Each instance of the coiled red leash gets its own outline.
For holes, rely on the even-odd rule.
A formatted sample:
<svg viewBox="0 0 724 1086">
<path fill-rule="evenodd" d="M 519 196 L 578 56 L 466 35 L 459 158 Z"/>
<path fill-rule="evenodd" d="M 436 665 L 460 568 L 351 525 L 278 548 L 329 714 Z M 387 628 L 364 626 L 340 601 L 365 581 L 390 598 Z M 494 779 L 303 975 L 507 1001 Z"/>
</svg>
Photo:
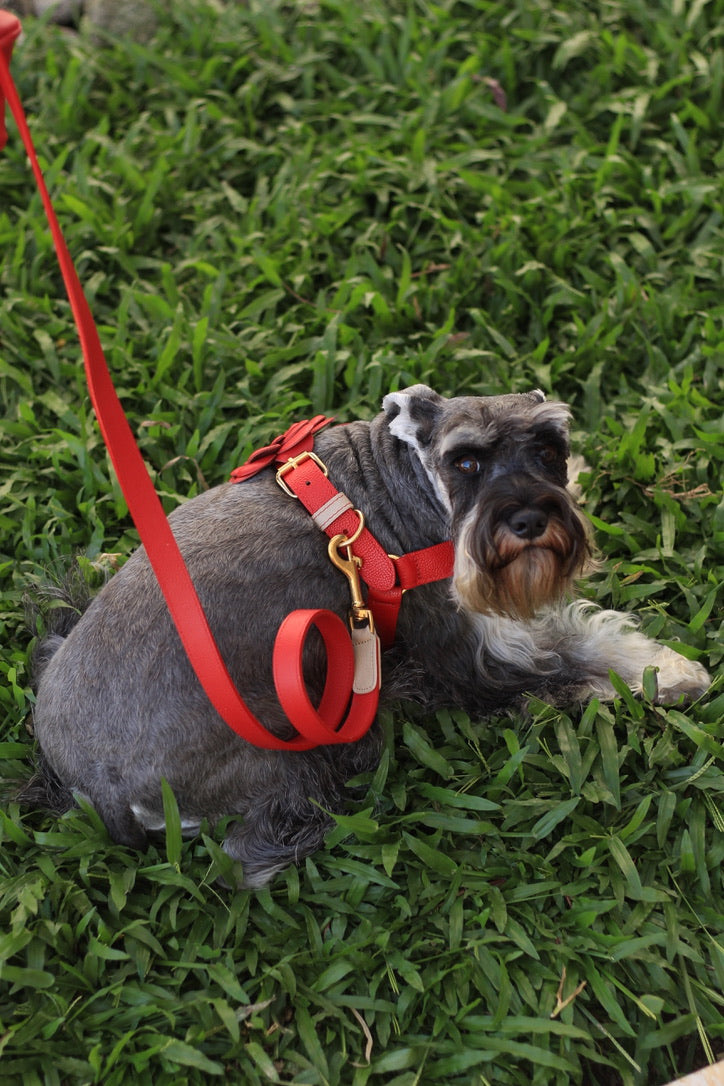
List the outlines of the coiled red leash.
<svg viewBox="0 0 724 1086">
<path fill-rule="evenodd" d="M 7 100 L 26 149 L 41 196 L 80 339 L 89 390 L 99 425 L 125 498 L 181 640 L 196 675 L 216 711 L 231 728 L 251 744 L 268 749 L 305 750 L 320 745 L 357 741 L 369 728 L 375 715 L 379 693 L 379 670 L 375 636 L 372 628 L 353 630 L 353 640 L 338 615 L 322 610 L 298 611 L 287 617 L 280 629 L 274 653 L 275 682 L 281 703 L 299 735 L 287 742 L 271 734 L 247 708 L 229 674 L 214 639 L 189 574 L 113 386 L 95 324 L 57 220 L 34 149 L 28 125 L 10 71 L 11 50 L 21 30 L 20 21 L 9 12 L 0 9 L 0 149 L 7 143 L 3 99 Z M 310 701 L 303 680 L 301 664 L 303 642 L 313 625 L 321 635 L 327 651 L 327 677 L 322 699 L 316 709 Z M 356 654 L 361 666 L 355 666 Z"/>
</svg>

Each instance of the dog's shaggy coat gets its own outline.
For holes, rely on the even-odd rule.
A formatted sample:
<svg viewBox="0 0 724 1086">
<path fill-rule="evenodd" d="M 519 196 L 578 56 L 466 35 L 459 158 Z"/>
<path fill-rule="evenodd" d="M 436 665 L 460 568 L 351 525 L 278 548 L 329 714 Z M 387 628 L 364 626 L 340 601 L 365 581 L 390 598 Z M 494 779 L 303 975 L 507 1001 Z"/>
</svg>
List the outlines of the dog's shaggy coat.
<svg viewBox="0 0 724 1086">
<path fill-rule="evenodd" d="M 660 700 L 699 696 L 709 684 L 705 669 L 638 633 L 633 618 L 568 599 L 589 558 L 588 531 L 567 485 L 568 409 L 538 393 L 445 399 L 421 384 L 387 396 L 377 418 L 324 430 L 314 443 L 334 482 L 364 514 L 370 529 L 388 553 L 401 554 L 452 538 L 456 553 L 454 579 L 417 588 L 404 596 L 395 646 L 384 658 L 382 698 L 387 703 L 412 694 L 426 705 L 460 707 L 479 718 L 515 704 L 528 692 L 558 702 L 613 695 L 608 669 L 614 669 L 638 693 L 646 665 L 657 665 Z M 185 828 L 235 814 L 224 847 L 243 864 L 245 886 L 261 886 L 278 870 L 318 848 L 330 823 L 324 811 L 342 808 L 348 779 L 377 763 L 380 739 L 376 725 L 356 744 L 320 747 L 307 752 L 273 752 L 249 746 L 217 716 L 191 670 L 142 547 L 96 597 L 68 636 L 53 636 L 40 647 L 41 670 L 33 725 L 42 750 L 43 778 L 60 786 L 60 806 L 78 792 L 91 799 L 115 840 L 143 848 L 147 832 L 163 827 L 160 780 L 166 778 L 174 790 Z M 347 582 L 328 560 L 327 541 L 300 504 L 281 492 L 270 469 L 243 483 L 218 486 L 180 506 L 169 518 L 230 674 L 252 712 L 275 734 L 292 734 L 275 696 L 271 669 L 272 645 L 283 618 L 297 608 L 327 608 L 345 617 L 349 601 Z M 321 649 L 312 647 L 304 663 L 311 693 L 320 694 L 325 669 Z"/>
</svg>

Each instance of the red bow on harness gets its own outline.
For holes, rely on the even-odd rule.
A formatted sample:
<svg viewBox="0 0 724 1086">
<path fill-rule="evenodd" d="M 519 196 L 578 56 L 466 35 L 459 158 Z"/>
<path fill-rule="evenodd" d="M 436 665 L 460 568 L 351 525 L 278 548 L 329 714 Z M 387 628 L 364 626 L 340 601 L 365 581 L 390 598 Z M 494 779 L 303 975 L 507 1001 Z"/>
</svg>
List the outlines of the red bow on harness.
<svg viewBox="0 0 724 1086">
<path fill-rule="evenodd" d="M 36 155 L 24 112 L 9 70 L 12 49 L 21 29 L 18 18 L 0 9 L 0 149 L 5 145 L 4 103 L 6 98 L 25 146 L 46 213 L 81 344 L 90 395 L 119 483 L 190 663 L 214 708 L 228 725 L 249 743 L 268 749 L 305 750 L 320 745 L 356 741 L 368 730 L 376 713 L 379 691 L 378 643 L 370 622 L 352 622 L 351 636 L 339 616 L 324 610 L 297 611 L 286 617 L 279 630 L 273 656 L 274 676 L 280 703 L 299 735 L 288 742 L 270 733 L 249 710 L 232 681 L 214 639 L 189 574 L 113 386 L 96 327 L 58 223 Z M 281 475 L 288 493 L 294 493 L 297 483 L 318 494 L 327 484 L 302 482 L 310 469 L 327 479 L 311 452 L 314 434 L 328 421 L 320 416 L 308 422 L 297 424 L 270 446 L 253 454 L 245 466 L 233 474 L 237 482 L 282 457 Z M 395 620 L 406 577 L 407 561 L 415 556 L 393 561 L 374 540 L 374 556 L 361 571 L 381 616 L 388 605 L 386 593 L 393 594 Z M 304 641 L 312 626 L 319 630 L 327 651 L 327 676 L 321 701 L 315 709 L 307 694 L 301 664 Z M 325 518 L 342 545 L 363 549 L 373 537 L 346 533 L 351 505 L 333 489 L 311 514 Z M 335 563 L 353 582 L 360 554 L 350 549 L 346 561 L 343 555 Z M 449 576 L 451 561 L 437 576 Z M 402 574 L 396 584 L 395 568 Z M 352 525 L 359 523 L 353 512 Z M 319 511 L 326 504 L 326 515 Z"/>
<path fill-rule="evenodd" d="M 314 435 L 334 420 L 322 415 L 317 415 L 312 419 L 295 423 L 284 433 L 275 438 L 271 444 L 251 453 L 246 462 L 232 471 L 230 477 L 231 481 L 237 483 L 253 476 L 266 467 L 275 463 L 282 463 L 312 449 Z"/>
</svg>

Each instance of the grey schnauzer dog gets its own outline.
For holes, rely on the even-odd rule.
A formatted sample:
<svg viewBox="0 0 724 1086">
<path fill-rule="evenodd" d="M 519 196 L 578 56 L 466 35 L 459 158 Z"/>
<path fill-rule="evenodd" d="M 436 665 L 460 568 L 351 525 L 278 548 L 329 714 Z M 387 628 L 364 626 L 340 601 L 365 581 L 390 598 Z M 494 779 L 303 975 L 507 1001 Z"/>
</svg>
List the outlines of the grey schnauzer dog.
<svg viewBox="0 0 724 1086">
<path fill-rule="evenodd" d="M 388 553 L 401 554 L 452 539 L 455 555 L 453 578 L 414 589 L 404 596 L 394 647 L 383 656 L 382 704 L 411 696 L 429 707 L 458 707 L 479 718 L 518 704 L 529 692 L 556 703 L 613 695 L 610 668 L 638 693 L 646 666 L 656 666 L 660 701 L 696 698 L 710 683 L 704 667 L 641 635 L 630 615 L 607 611 L 573 598 L 573 586 L 590 559 L 588 532 L 567 481 L 569 409 L 539 393 L 446 399 L 422 384 L 387 395 L 377 418 L 329 428 L 315 438 L 315 451 Z M 346 781 L 377 764 L 381 742 L 377 725 L 355 743 L 294 752 L 258 749 L 240 738 L 217 715 L 192 672 L 142 547 L 99 593 L 67 636 L 51 635 L 39 648 L 39 682 L 34 717 L 46 797 L 54 787 L 56 809 L 72 806 L 74 793 L 90 798 L 115 841 L 142 848 L 148 833 L 164 828 L 160 781 L 165 777 L 175 792 L 185 830 L 232 815 L 224 849 L 243 864 L 244 886 L 255 887 L 319 847 L 330 824 L 328 811 L 339 811 L 349 795 Z M 231 676 L 252 712 L 276 735 L 294 734 L 274 695 L 271 663 L 273 640 L 285 615 L 298 608 L 326 608 L 344 617 L 349 602 L 347 581 L 328 560 L 326 540 L 302 506 L 282 493 L 267 468 L 247 482 L 217 486 L 178 508 L 169 519 Z M 311 692 L 320 694 L 326 668 L 321 644 L 308 650 L 304 674 Z"/>
</svg>

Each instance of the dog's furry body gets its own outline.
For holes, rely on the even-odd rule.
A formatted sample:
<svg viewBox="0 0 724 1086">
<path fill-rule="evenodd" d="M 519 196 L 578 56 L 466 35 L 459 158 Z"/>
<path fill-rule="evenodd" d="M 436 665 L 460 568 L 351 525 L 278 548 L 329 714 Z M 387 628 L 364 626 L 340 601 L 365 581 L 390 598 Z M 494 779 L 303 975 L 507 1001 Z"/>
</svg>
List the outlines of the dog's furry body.
<svg viewBox="0 0 724 1086">
<path fill-rule="evenodd" d="M 384 703 L 411 695 L 428 706 L 460 707 L 479 717 L 512 706 L 527 692 L 558 702 L 613 694 L 607 673 L 614 668 L 637 693 L 645 666 L 658 665 L 661 701 L 700 695 L 709 683 L 704 669 L 639 634 L 629 616 L 599 610 L 563 598 L 588 558 L 587 535 L 575 502 L 566 489 L 567 409 L 538 394 L 445 400 L 422 385 L 386 397 L 383 412 L 373 420 L 325 430 L 314 445 L 334 481 L 364 513 L 368 526 L 387 552 L 401 554 L 453 538 L 456 554 L 454 580 L 416 588 L 404 596 L 395 647 L 384 657 L 382 695 Z M 98 595 L 70 634 L 44 643 L 34 724 L 49 776 L 92 800 L 115 840 L 142 848 L 148 831 L 163 828 L 160 778 L 172 784 L 186 828 L 229 815 L 244 816 L 230 827 L 224 847 L 243 864 L 245 884 L 254 887 L 319 846 L 329 823 L 324 811 L 341 809 L 348 779 L 377 764 L 380 737 L 375 725 L 359 742 L 298 752 L 274 752 L 251 747 L 228 728 L 210 705 L 188 663 L 142 547 Z M 325 538 L 299 503 L 283 495 L 269 470 L 241 484 L 216 487 L 174 511 L 171 523 L 230 674 L 252 712 L 274 733 L 292 734 L 274 694 L 271 666 L 272 646 L 282 619 L 295 608 L 327 608 L 345 617 L 349 601 L 346 579 L 329 563 Z M 325 671 L 319 647 L 308 651 L 304 669 L 312 692 L 320 693 Z"/>
</svg>

